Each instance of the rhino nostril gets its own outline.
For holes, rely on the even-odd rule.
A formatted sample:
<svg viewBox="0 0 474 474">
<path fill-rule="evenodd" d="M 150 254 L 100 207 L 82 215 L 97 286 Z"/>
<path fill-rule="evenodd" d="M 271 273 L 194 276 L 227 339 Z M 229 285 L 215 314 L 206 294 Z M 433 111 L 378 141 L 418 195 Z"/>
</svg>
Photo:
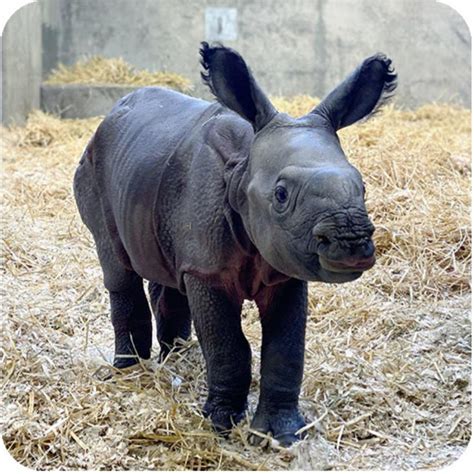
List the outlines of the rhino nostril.
<svg viewBox="0 0 474 474">
<path fill-rule="evenodd" d="M 330 241 L 329 240 L 325 235 L 319 234 L 317 234 L 314 236 L 317 242 L 323 244 L 329 244 Z"/>
</svg>

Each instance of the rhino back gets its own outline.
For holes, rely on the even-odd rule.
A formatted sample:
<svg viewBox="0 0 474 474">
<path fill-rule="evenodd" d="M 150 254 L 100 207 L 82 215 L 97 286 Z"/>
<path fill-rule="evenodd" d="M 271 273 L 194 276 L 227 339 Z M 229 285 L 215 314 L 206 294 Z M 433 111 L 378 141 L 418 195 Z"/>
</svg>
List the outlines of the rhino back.
<svg viewBox="0 0 474 474">
<path fill-rule="evenodd" d="M 134 270 L 146 279 L 156 281 L 168 286 L 180 287 L 185 271 L 213 276 L 221 273 L 235 255 L 236 248 L 229 225 L 230 209 L 225 201 L 224 169 L 228 160 L 240 155 L 245 156 L 252 134 L 251 127 L 234 113 L 224 111 L 221 106 L 158 88 L 144 88 L 123 98 L 101 124 L 94 138 L 94 163 L 96 180 L 101 193 L 101 204 L 111 231 L 117 232 Z"/>
</svg>

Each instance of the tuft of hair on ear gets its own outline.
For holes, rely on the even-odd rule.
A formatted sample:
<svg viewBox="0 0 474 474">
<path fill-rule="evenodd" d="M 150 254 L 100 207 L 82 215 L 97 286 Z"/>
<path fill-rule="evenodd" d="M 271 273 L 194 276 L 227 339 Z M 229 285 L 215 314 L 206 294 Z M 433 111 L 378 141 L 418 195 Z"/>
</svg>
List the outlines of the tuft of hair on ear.
<svg viewBox="0 0 474 474">
<path fill-rule="evenodd" d="M 234 86 L 234 91 L 238 93 L 242 89 L 248 89 L 248 94 L 250 94 L 250 85 L 247 84 L 251 76 L 250 72 L 245 62 L 239 53 L 230 48 L 226 47 L 220 43 L 214 43 L 210 45 L 206 42 L 201 42 L 200 54 L 201 58 L 200 63 L 204 70 L 200 72 L 203 83 L 207 86 L 218 101 L 228 106 L 222 96 L 222 80 L 224 79 L 229 85 Z"/>
<path fill-rule="evenodd" d="M 208 87 L 219 103 L 233 111 L 252 124 L 255 132 L 263 128 L 277 113 L 271 103 L 256 82 L 250 70 L 241 55 L 237 52 L 220 44 L 215 44 L 211 46 L 206 42 L 202 42 L 200 50 L 202 70 L 201 76 L 204 83 Z"/>
<path fill-rule="evenodd" d="M 379 98 L 373 108 L 371 113 L 364 118 L 364 121 L 378 112 L 380 108 L 388 103 L 394 95 L 398 84 L 398 76 L 392 64 L 392 60 L 382 53 L 376 53 L 376 54 L 366 59 L 362 65 L 360 73 L 362 75 L 367 74 L 378 76 L 382 80 L 383 78 L 383 86 Z"/>
<path fill-rule="evenodd" d="M 245 62 L 239 53 L 218 43 L 216 43 L 211 46 L 206 42 L 202 42 L 200 50 L 201 60 L 201 64 L 204 70 L 201 73 L 202 80 L 208 87 L 219 103 L 236 112 L 255 125 L 258 113 L 257 106 L 256 93 L 258 96 L 257 87 L 251 74 Z"/>
<path fill-rule="evenodd" d="M 214 57 L 216 53 L 216 49 L 219 48 L 223 49 L 224 48 L 222 44 L 216 44 L 212 47 L 206 42 L 201 42 L 201 47 L 199 51 L 201 58 L 200 63 L 204 70 L 200 74 L 204 84 L 208 87 L 213 95 L 216 96 L 216 91 L 213 84 L 212 77 L 210 73 L 211 65 Z"/>
<path fill-rule="evenodd" d="M 392 61 L 384 53 L 377 53 L 363 60 L 361 64 L 318 104 L 315 109 L 311 112 L 322 116 L 335 131 L 360 121 L 364 121 L 378 112 L 383 105 L 387 103 L 394 94 L 397 84 L 397 75 L 392 65 Z"/>
</svg>

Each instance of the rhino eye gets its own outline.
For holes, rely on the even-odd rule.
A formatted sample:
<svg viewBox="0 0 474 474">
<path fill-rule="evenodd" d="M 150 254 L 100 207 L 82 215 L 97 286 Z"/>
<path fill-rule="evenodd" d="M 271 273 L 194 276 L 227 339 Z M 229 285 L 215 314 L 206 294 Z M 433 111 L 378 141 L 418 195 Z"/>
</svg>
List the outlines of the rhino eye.
<svg viewBox="0 0 474 474">
<path fill-rule="evenodd" d="M 282 204 L 285 203 L 288 197 L 288 193 L 286 189 L 282 186 L 280 185 L 276 187 L 275 192 L 275 197 L 278 202 Z"/>
</svg>

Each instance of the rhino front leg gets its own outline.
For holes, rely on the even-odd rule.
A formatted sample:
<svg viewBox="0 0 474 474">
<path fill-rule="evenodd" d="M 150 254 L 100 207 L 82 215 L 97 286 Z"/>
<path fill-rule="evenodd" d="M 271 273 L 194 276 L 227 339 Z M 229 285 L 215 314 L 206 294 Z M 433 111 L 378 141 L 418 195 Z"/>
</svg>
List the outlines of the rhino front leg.
<svg viewBox="0 0 474 474">
<path fill-rule="evenodd" d="M 185 281 L 188 299 L 198 339 L 202 349 L 206 363 L 208 388 L 208 396 L 204 408 L 204 415 L 210 418 L 216 430 L 220 432 L 225 432 L 229 430 L 243 418 L 247 403 L 247 399 L 251 378 L 251 354 L 250 347 L 242 331 L 240 316 L 242 302 L 231 298 L 225 291 L 211 287 L 199 279 L 190 275 L 185 275 Z"/>
<path fill-rule="evenodd" d="M 298 408 L 298 402 L 302 380 L 304 361 L 304 343 L 307 308 L 307 283 L 299 280 L 291 280 L 276 287 L 269 288 L 257 300 L 260 312 L 262 329 L 261 370 L 260 395 L 257 410 L 251 425 L 252 429 L 264 433 L 270 432 L 277 441 L 286 446 L 291 444 L 300 438 L 294 433 L 305 424 Z M 257 445 L 261 440 L 258 436 L 252 435 L 249 440 Z"/>
</svg>

